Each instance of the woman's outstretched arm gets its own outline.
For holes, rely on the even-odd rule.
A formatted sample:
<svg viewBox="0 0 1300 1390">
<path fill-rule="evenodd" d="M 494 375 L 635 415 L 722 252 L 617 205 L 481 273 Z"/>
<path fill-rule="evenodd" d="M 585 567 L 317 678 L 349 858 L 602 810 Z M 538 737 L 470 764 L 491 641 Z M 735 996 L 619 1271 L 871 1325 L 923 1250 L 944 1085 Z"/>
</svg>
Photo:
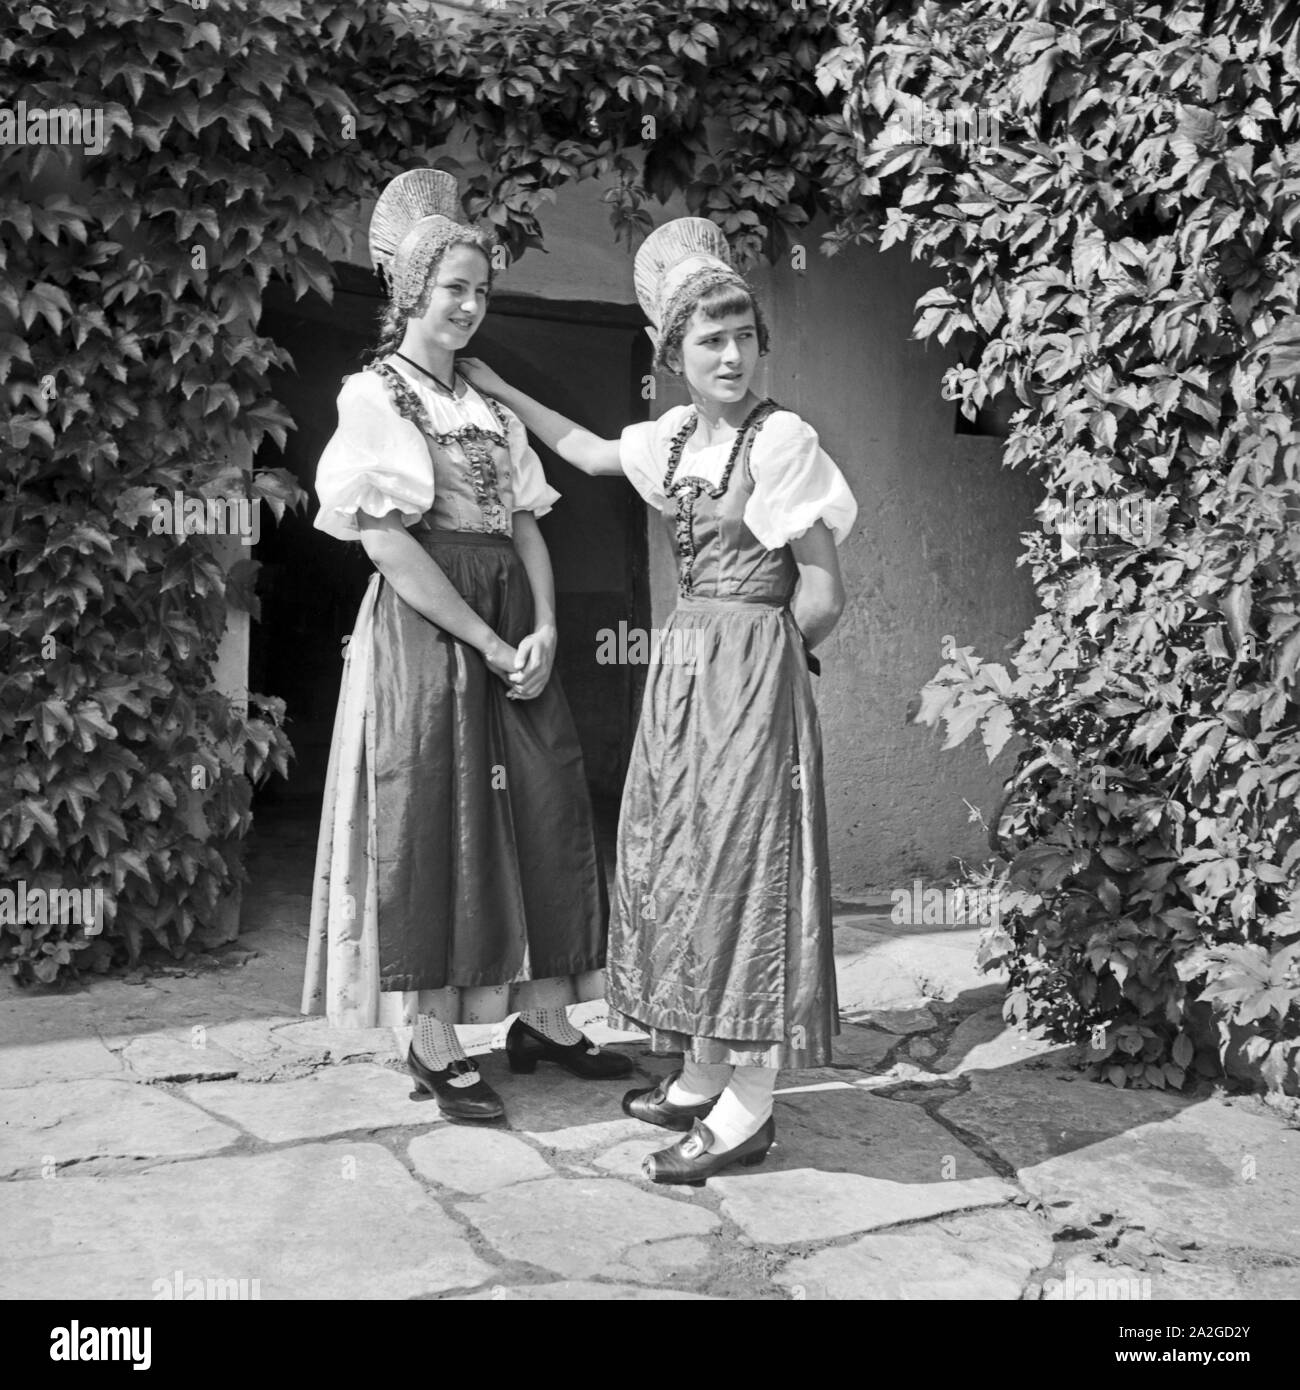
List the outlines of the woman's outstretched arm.
<svg viewBox="0 0 1300 1390">
<path fill-rule="evenodd" d="M 519 416 L 526 428 L 568 463 L 593 476 L 622 474 L 618 440 L 603 439 L 509 385 L 481 360 L 473 358 L 457 358 L 456 367 L 477 390 L 496 399 Z"/>
</svg>

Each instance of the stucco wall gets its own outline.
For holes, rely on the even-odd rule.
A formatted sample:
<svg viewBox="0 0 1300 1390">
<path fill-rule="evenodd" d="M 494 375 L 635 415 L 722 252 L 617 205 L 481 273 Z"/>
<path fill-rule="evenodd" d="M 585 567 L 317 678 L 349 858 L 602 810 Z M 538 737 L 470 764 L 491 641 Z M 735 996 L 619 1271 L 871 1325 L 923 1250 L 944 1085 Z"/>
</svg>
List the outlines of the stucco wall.
<svg viewBox="0 0 1300 1390">
<path fill-rule="evenodd" d="M 840 896 L 943 874 L 959 856 L 976 861 L 987 853 L 984 831 L 971 821 L 964 800 L 990 812 L 1010 760 L 1005 756 L 991 770 L 981 747 L 943 752 L 939 734 L 907 723 L 908 706 L 939 665 L 944 633 L 996 660 L 1033 619 L 1033 596 L 1026 572 L 1015 567 L 1020 531 L 1033 525 L 1034 490 L 1027 479 L 1000 468 L 1000 440 L 955 433 L 956 407 L 940 398 L 940 376 L 954 354 L 910 340 L 916 300 L 935 280 L 902 252 L 856 248 L 831 259 L 820 256 L 811 237 L 804 273 L 780 267 L 754 276 L 773 328 L 774 346 L 760 390 L 809 419 L 849 480 L 861 507 L 857 526 L 840 551 L 849 602 L 840 624 L 821 651 L 824 672 L 817 689 L 825 740 L 833 881 Z"/>
</svg>

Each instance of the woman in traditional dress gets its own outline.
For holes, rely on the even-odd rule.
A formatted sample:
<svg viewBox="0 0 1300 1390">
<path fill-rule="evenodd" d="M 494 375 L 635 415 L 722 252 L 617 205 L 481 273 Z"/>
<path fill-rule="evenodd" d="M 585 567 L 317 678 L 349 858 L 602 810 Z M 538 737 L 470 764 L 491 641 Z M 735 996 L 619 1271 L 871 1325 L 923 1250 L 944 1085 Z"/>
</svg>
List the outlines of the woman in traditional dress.
<svg viewBox="0 0 1300 1390">
<path fill-rule="evenodd" d="M 759 1163 L 774 1140 L 773 1091 L 778 1069 L 824 1065 L 838 1027 L 820 729 L 810 683 L 811 650 L 833 630 L 844 601 L 836 550 L 856 519 L 856 503 L 840 472 L 803 419 L 754 394 L 749 385 L 768 334 L 752 292 L 731 265 L 724 237 L 711 222 L 687 217 L 660 228 L 643 243 L 634 263 L 637 296 L 653 327 L 657 364 L 683 376 L 692 401 L 605 441 L 505 384 L 480 362 L 461 361 L 473 383 L 511 408 L 546 445 L 589 474 L 625 474 L 648 503 L 673 519 L 680 597 L 660 647 L 693 658 L 651 666 L 622 803 L 607 996 L 627 1026 L 648 1032 L 654 1052 L 682 1052 L 684 1066 L 654 1089 L 628 1092 L 623 1108 L 644 1121 L 689 1134 L 645 1161 L 645 1175 L 657 1183 L 697 1183 L 731 1163 Z"/>
<path fill-rule="evenodd" d="M 630 1059 L 594 1046 L 568 1021 L 566 1005 L 602 997 L 608 909 L 578 738 L 553 666 L 556 643 L 552 571 L 536 520 L 557 502 L 518 418 L 456 378 L 454 357 L 482 323 L 492 274 L 490 234 L 465 223 L 454 177 L 425 168 L 396 177 L 379 198 L 370 227 L 371 256 L 387 277 L 391 295 L 380 345 L 370 368 L 346 379 L 338 398 L 338 427 L 319 461 L 317 527 L 341 540 L 361 543 L 376 566 L 347 649 L 320 832 L 303 1012 L 325 1012 L 335 1026 L 411 1025 L 408 1069 L 450 1120 L 492 1121 L 505 1110 L 458 1042 L 455 1025 L 495 1023 L 521 1010 L 506 1039 L 510 1069 L 527 1073 L 547 1059 L 586 1079 L 627 1076 Z"/>
</svg>

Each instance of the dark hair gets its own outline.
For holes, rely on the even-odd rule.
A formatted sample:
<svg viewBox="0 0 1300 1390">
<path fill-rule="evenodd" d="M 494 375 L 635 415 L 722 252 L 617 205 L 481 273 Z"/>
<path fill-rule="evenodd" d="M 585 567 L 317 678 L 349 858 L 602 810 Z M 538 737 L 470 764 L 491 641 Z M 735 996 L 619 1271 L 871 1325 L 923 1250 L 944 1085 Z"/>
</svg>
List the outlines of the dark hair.
<svg viewBox="0 0 1300 1390">
<path fill-rule="evenodd" d="M 713 286 L 706 289 L 697 297 L 687 299 L 677 311 L 661 336 L 656 350 L 654 366 L 660 369 L 666 368 L 669 353 L 681 350 L 687 327 L 695 311 L 699 310 L 708 317 L 716 319 L 753 311 L 757 329 L 760 356 L 768 354 L 770 344 L 769 331 L 757 299 L 746 286 L 732 282 Z"/>
<path fill-rule="evenodd" d="M 427 281 L 419 302 L 409 313 L 403 313 L 392 298 L 387 299 L 380 318 L 379 340 L 366 356 L 365 365 L 371 365 L 382 360 L 399 349 L 409 319 L 421 317 L 427 307 L 428 288 L 433 284 L 442 261 L 440 257 L 432 264 Z M 484 255 L 488 266 L 488 284 L 490 293 L 494 269 L 491 255 L 485 247 L 471 240 L 453 242 L 444 249 L 443 254 L 457 246 L 468 246 Z"/>
</svg>

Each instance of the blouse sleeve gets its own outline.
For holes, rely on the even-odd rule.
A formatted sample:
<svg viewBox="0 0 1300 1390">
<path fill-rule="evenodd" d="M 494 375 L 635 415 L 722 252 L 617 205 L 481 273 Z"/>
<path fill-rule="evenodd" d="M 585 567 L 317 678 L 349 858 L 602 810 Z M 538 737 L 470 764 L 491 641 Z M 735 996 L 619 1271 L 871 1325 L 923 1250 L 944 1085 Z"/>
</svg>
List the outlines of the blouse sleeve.
<svg viewBox="0 0 1300 1390">
<path fill-rule="evenodd" d="M 857 504 L 840 470 L 820 446 L 816 431 L 793 412 L 781 411 L 769 416 L 754 440 L 750 461 L 755 486 L 744 512 L 744 522 L 766 549 L 778 549 L 807 532 L 817 521 L 825 521 L 838 546 L 847 536 L 857 517 Z"/>
<path fill-rule="evenodd" d="M 667 429 L 672 432 L 667 422 L 671 411 L 659 419 L 632 424 L 621 432 L 619 443 L 620 463 L 624 473 L 637 491 L 650 506 L 661 512 L 668 510 L 669 501 L 662 487 L 663 475 L 666 464 L 657 445 Z"/>
<path fill-rule="evenodd" d="M 373 372 L 363 372 L 346 378 L 337 400 L 338 426 L 323 452 L 317 468 L 316 491 L 321 505 L 314 526 L 337 538 L 350 541 L 360 540 L 358 513 L 380 518 L 395 510 L 401 512 L 403 525 L 411 525 L 430 509 L 435 495 L 432 461 L 420 430 L 393 410 L 383 386 Z"/>
<path fill-rule="evenodd" d="M 507 437 L 512 470 L 513 506 L 514 511 L 528 511 L 539 517 L 546 515 L 562 495 L 548 484 L 539 456 L 529 443 L 524 425 L 517 415 L 502 406 L 507 423 Z"/>
</svg>

